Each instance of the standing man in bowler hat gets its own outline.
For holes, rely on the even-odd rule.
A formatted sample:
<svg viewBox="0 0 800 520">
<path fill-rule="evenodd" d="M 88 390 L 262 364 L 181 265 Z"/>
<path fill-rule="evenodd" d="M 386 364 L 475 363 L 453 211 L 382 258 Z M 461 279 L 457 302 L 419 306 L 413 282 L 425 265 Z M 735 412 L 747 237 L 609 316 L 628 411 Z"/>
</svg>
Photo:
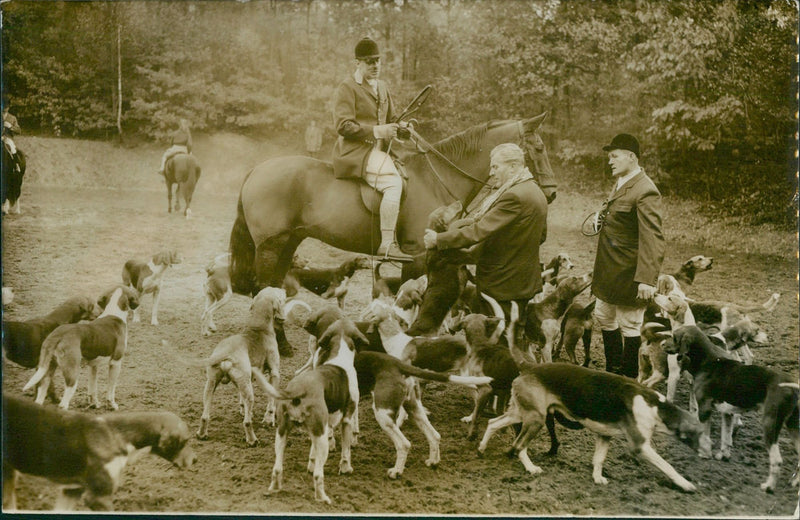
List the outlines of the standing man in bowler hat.
<svg viewBox="0 0 800 520">
<path fill-rule="evenodd" d="M 414 258 L 401 251 L 395 239 L 395 229 L 399 214 L 403 182 L 396 166 L 387 151 L 389 143 L 397 136 L 399 124 L 391 122 L 394 116 L 391 96 L 385 82 L 379 79 L 381 59 L 377 43 L 369 38 L 363 38 L 355 47 L 356 71 L 339 85 L 335 94 L 333 108 L 334 123 L 338 136 L 332 154 L 334 174 L 338 178 L 361 178 L 382 194 L 380 209 L 380 224 L 381 242 L 377 250 L 377 257 L 402 262 L 411 262 Z"/>
<path fill-rule="evenodd" d="M 665 245 L 662 229 L 661 194 L 653 182 L 638 164 L 640 143 L 630 134 L 618 134 L 603 150 L 608 152 L 608 161 L 616 184 L 603 210 L 605 217 L 599 237 L 593 275 L 592 292 L 597 298 L 594 316 L 602 331 L 607 371 L 635 378 L 638 372 L 638 351 L 641 344 L 640 331 L 647 302 L 655 296 L 657 280 L 664 257 Z"/>
</svg>

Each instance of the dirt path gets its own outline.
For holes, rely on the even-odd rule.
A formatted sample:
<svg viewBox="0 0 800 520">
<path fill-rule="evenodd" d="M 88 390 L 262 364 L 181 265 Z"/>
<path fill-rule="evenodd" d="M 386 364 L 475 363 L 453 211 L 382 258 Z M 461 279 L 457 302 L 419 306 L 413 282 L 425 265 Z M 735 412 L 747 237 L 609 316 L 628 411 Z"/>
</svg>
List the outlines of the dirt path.
<svg viewBox="0 0 800 520">
<path fill-rule="evenodd" d="M 657 470 L 627 454 L 623 441 L 614 440 L 606 464 L 607 486 L 594 485 L 591 479 L 592 434 L 560 430 L 562 445 L 556 458 L 545 456 L 549 444 L 544 433 L 534 443 L 531 459 L 545 471 L 536 477 L 526 474 L 518 461 L 504 457 L 510 434 L 496 436 L 483 459 L 476 456 L 476 443 L 466 441 L 466 426 L 458 420 L 471 409 L 471 395 L 467 389 L 431 384 L 424 395 L 434 425 L 442 436 L 442 461 L 438 469 L 426 468 L 427 446 L 421 433 L 410 424 L 403 429 L 413 445 L 403 479 L 393 482 L 384 475 L 395 459 L 392 445 L 374 421 L 368 397 L 361 402 L 361 436 L 353 454 L 354 475 L 337 476 L 338 450 L 332 452 L 327 467 L 326 484 L 333 506 L 314 503 L 311 477 L 304 471 L 309 442 L 299 431 L 290 435 L 282 493 L 267 496 L 273 457 L 273 429 L 258 428 L 259 447 L 246 448 L 234 388 L 228 385 L 217 390 L 208 441 L 192 441 L 200 459 L 193 468 L 180 472 L 156 457 L 148 457 L 128 469 L 114 503 L 119 511 L 203 512 L 406 513 L 459 514 L 737 516 L 790 515 L 798 496 L 788 485 L 798 457 L 785 435 L 781 446 L 785 462 L 776 494 L 764 494 L 758 486 L 766 477 L 768 457 L 762 444 L 758 414 L 746 414 L 730 463 L 699 459 L 686 447 L 665 435 L 655 439 L 656 450 L 699 489 L 695 495 L 682 494 Z M 6 310 L 6 318 L 20 319 L 43 315 L 66 298 L 83 292 L 93 296 L 118 281 L 126 258 L 145 258 L 163 248 L 178 248 L 186 261 L 167 274 L 161 300 L 158 328 L 148 325 L 152 299 L 143 299 L 143 323 L 130 324 L 129 343 L 116 396 L 122 410 L 165 408 L 179 414 L 196 430 L 202 407 L 203 372 L 175 363 L 175 356 L 205 356 L 221 338 L 238 331 L 248 311 L 249 299 L 238 295 L 217 314 L 220 331 L 209 339 L 199 336 L 204 266 L 215 254 L 225 251 L 235 212 L 235 197 L 199 191 L 193 204 L 195 219 L 188 221 L 165 212 L 165 195 L 160 191 L 85 190 L 25 187 L 22 215 L 3 218 L 3 284 L 13 286 L 17 299 Z M 798 375 L 798 321 L 795 260 L 703 250 L 686 243 L 670 243 L 664 271 L 674 270 L 684 259 L 699 253 L 716 257 L 713 271 L 700 275 L 688 294 L 707 299 L 761 302 L 776 290 L 784 296 L 774 313 L 759 320 L 773 344 L 756 351 L 757 362 Z M 568 206 L 569 195 L 562 193 L 554 206 L 543 259 L 566 250 L 581 272 L 591 269 L 595 245 L 558 216 Z M 19 485 L 19 507 L 47 511 L 54 503 L 55 487 L 41 479 L 23 476 Z M 297 326 L 306 313 L 302 309 L 288 322 L 287 333 L 298 355 L 282 360 L 281 374 L 285 382 L 304 360 L 305 333 Z M 348 295 L 346 312 L 353 317 L 369 302 L 370 272 L 359 271 Z M 299 251 L 315 265 L 334 266 L 348 254 L 308 240 Z M 33 372 L 4 362 L 4 391 L 18 392 Z M 84 373 L 72 407 L 83 410 L 87 402 Z M 592 357 L 602 360 L 599 334 L 595 334 Z M 314 307 L 322 300 L 305 292 L 300 296 Z M 257 390 L 257 413 L 263 413 L 264 395 Z M 685 404 L 687 397 L 684 382 L 678 398 Z M 105 374 L 101 374 L 101 389 L 105 388 Z"/>
</svg>

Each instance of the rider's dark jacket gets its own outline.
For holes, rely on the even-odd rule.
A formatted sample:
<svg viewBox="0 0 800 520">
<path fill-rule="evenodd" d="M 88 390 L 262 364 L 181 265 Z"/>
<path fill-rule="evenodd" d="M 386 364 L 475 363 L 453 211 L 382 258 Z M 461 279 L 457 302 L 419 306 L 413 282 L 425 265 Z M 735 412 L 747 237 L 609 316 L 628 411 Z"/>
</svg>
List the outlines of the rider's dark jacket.
<svg viewBox="0 0 800 520">
<path fill-rule="evenodd" d="M 334 173 L 337 178 L 363 177 L 369 153 L 376 143 L 372 127 L 392 120 L 393 114 L 392 100 L 385 82 L 377 80 L 377 96 L 365 79 L 358 83 L 353 75 L 340 84 L 335 93 L 333 109 L 334 124 L 339 135 L 332 154 Z"/>
</svg>

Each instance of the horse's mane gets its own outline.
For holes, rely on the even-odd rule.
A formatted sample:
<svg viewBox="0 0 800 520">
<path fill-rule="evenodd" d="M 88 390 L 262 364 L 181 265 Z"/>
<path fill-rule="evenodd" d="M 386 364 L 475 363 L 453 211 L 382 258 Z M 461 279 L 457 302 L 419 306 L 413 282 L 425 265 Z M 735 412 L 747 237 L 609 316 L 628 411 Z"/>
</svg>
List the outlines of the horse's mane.
<svg viewBox="0 0 800 520">
<path fill-rule="evenodd" d="M 456 161 L 480 152 L 487 130 L 507 124 L 508 120 L 497 120 L 477 125 L 441 140 L 432 145 L 434 149 L 442 154 L 452 161 Z"/>
<path fill-rule="evenodd" d="M 434 144 L 435 149 L 452 160 L 456 160 L 475 153 L 479 150 L 490 123 L 485 123 L 467 129 L 461 132 L 446 138 Z"/>
</svg>

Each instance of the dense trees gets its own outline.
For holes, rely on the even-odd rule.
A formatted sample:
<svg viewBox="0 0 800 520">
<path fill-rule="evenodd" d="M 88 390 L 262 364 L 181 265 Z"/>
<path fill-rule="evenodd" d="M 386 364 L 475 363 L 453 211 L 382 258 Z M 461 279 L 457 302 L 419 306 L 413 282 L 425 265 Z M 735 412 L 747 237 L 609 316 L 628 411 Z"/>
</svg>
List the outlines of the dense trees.
<svg viewBox="0 0 800 520">
<path fill-rule="evenodd" d="M 706 201 L 707 205 L 754 221 L 791 222 L 787 206 L 793 193 L 796 71 L 797 8 L 788 0 L 756 1 L 560 0 L 374 0 L 348 1 L 318 0 L 230 2 L 13 2 L 3 3 L 3 40 L 4 92 L 26 131 L 90 137 L 116 136 L 119 107 L 124 134 L 160 139 L 185 116 L 197 130 L 226 130 L 261 136 L 300 134 L 310 117 L 329 122 L 329 100 L 335 84 L 352 70 L 352 44 L 365 34 L 378 40 L 384 52 L 384 76 L 391 82 L 398 105 L 403 105 L 427 82 L 437 90 L 420 116 L 423 133 L 434 139 L 484 120 L 552 112 L 544 131 L 569 183 L 593 183 L 602 178 L 604 161 L 600 146 L 620 130 L 638 134 L 643 142 L 645 167 L 666 190 Z M 122 84 L 121 108 L 118 87 L 118 50 Z"/>
</svg>

